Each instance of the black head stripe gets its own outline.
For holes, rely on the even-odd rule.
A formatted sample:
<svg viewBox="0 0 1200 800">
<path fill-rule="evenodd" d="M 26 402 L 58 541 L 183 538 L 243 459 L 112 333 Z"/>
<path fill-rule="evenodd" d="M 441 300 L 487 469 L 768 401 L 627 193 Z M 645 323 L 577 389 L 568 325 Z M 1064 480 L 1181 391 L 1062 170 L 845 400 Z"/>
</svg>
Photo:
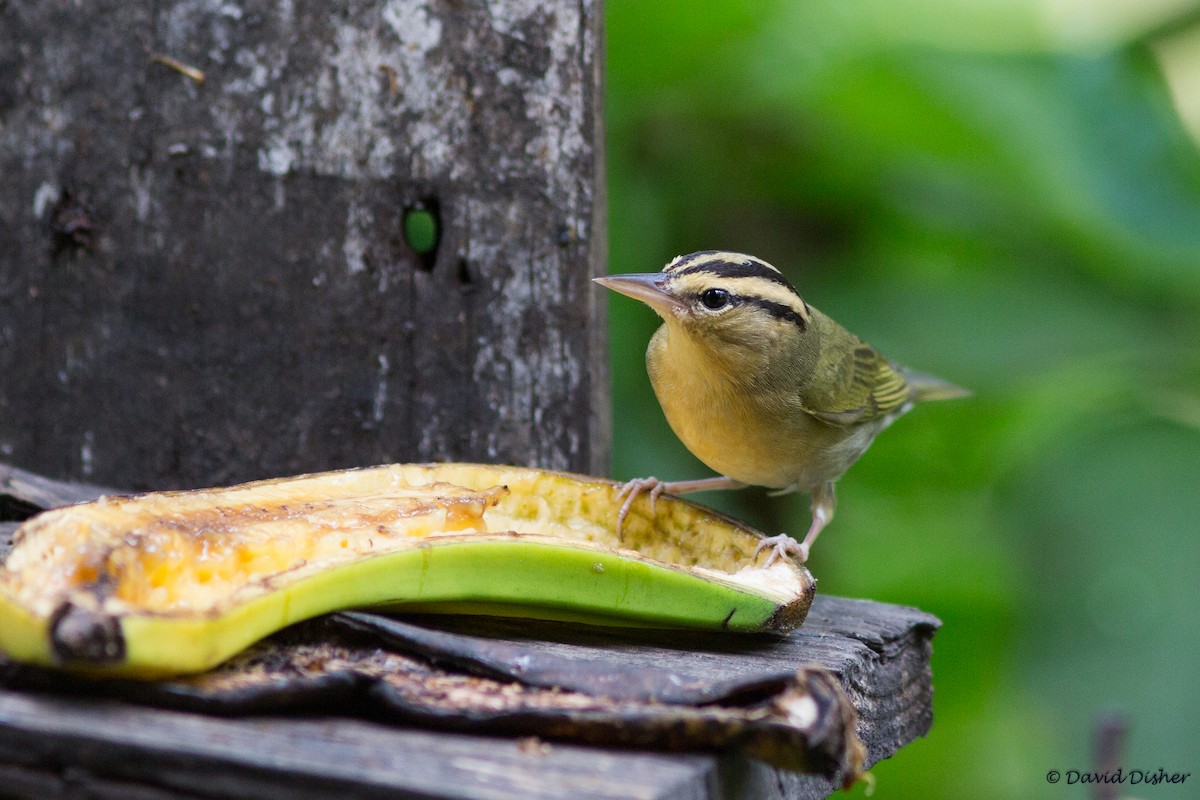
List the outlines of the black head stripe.
<svg viewBox="0 0 1200 800">
<path fill-rule="evenodd" d="M 735 301 L 746 305 L 750 305 L 761 309 L 775 318 L 788 321 L 798 326 L 801 331 L 807 331 L 807 320 L 799 313 L 792 308 L 785 304 L 757 297 L 738 297 Z"/>
<path fill-rule="evenodd" d="M 783 275 L 758 261 L 737 262 L 723 261 L 711 261 L 672 270 L 674 275 L 681 276 L 699 273 L 704 273 L 726 278 L 756 278 L 769 281 L 786 288 L 794 294 L 799 296 L 795 289 Z"/>
<path fill-rule="evenodd" d="M 702 250 L 684 256 L 680 256 L 669 264 L 667 269 L 672 273 L 676 273 L 685 266 L 699 259 L 714 255 L 720 251 L 714 250 Z"/>
</svg>

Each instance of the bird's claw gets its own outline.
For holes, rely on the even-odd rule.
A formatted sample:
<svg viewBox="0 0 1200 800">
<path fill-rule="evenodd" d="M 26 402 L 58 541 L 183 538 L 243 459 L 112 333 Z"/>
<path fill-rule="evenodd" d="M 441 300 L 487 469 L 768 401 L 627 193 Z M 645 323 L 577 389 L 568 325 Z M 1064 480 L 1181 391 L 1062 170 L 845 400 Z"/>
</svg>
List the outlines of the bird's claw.
<svg viewBox="0 0 1200 800">
<path fill-rule="evenodd" d="M 617 500 L 624 500 L 618 513 L 616 531 L 619 539 L 623 538 L 624 523 L 637 497 L 642 493 L 649 492 L 650 509 L 652 514 L 656 513 L 656 501 L 666 488 L 666 483 L 655 477 L 651 476 L 644 478 L 635 478 L 621 485 L 615 496 Z"/>
<path fill-rule="evenodd" d="M 775 536 L 765 538 L 758 543 L 753 555 L 754 560 L 764 550 L 771 548 L 763 567 L 767 568 L 771 566 L 780 558 L 787 556 L 796 558 L 801 563 L 806 562 L 809 555 L 809 544 L 798 542 L 788 534 L 780 534 Z"/>
</svg>

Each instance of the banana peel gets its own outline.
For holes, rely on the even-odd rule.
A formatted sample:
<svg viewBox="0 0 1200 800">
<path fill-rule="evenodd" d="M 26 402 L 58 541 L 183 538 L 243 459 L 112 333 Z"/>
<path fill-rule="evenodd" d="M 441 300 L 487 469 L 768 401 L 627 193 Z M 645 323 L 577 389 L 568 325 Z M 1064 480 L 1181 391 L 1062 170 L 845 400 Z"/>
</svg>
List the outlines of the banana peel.
<svg viewBox="0 0 1200 800">
<path fill-rule="evenodd" d="M 538 469 L 471 464 L 409 464 L 358 469 L 255 482 L 227 488 L 108 497 L 45 512 L 23 523 L 0 573 L 0 650 L 15 661 L 110 676 L 152 678 L 205 671 L 286 625 L 338 609 L 379 607 L 428 612 L 470 612 L 616 625 L 784 632 L 801 624 L 814 596 L 814 580 L 803 566 L 783 558 L 764 568 L 754 552 L 762 534 L 701 506 L 664 495 L 653 505 L 639 497 L 619 537 L 615 532 L 617 483 Z"/>
</svg>

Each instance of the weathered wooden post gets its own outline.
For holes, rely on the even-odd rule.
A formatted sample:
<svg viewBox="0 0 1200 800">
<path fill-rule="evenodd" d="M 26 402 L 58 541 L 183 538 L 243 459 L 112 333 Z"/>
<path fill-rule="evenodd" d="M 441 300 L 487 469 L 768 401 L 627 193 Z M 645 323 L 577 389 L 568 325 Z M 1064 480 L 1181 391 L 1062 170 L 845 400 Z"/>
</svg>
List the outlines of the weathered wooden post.
<svg viewBox="0 0 1200 800">
<path fill-rule="evenodd" d="M 601 139 L 601 8 L 597 1 L 355 0 L 314 4 L 169 0 L 161 3 L 0 3 L 0 459 L 50 474 L 133 488 L 191 486 L 390 461 L 485 460 L 604 473 L 608 457 L 605 330 L 590 279 L 603 269 L 605 236 Z"/>
</svg>

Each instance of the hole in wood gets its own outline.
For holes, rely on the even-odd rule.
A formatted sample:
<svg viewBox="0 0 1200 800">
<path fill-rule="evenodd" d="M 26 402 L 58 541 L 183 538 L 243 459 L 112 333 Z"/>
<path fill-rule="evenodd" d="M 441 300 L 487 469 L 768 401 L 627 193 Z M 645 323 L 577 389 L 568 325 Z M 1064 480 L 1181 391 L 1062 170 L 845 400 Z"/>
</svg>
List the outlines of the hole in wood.
<svg viewBox="0 0 1200 800">
<path fill-rule="evenodd" d="M 56 257 L 64 253 L 79 250 L 92 251 L 95 239 L 95 226 L 92 208 L 85 194 L 67 188 L 63 188 L 57 201 L 51 210 L 49 221 L 52 237 L 53 255 Z"/>
<path fill-rule="evenodd" d="M 456 277 L 458 281 L 464 289 L 473 287 L 474 279 L 467 261 L 465 258 L 460 257 L 457 262 Z"/>
<path fill-rule="evenodd" d="M 440 236 L 440 224 L 437 213 L 436 203 L 428 202 L 422 205 L 409 207 L 404 211 L 402 223 L 404 240 L 409 249 L 417 256 L 423 269 L 432 270 L 436 259 L 436 252 Z"/>
</svg>

